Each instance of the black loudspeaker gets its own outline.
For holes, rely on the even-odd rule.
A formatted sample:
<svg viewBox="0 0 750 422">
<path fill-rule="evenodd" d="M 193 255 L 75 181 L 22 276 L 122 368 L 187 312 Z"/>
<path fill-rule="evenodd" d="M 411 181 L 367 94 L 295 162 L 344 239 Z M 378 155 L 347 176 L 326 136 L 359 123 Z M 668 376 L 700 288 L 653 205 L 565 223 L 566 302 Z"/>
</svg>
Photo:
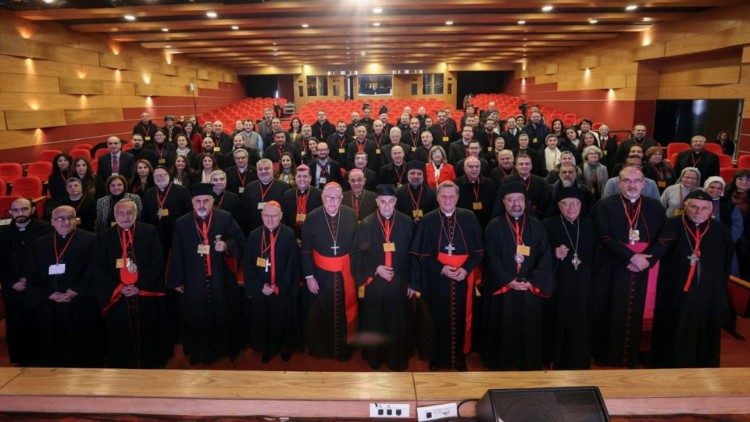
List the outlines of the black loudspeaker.
<svg viewBox="0 0 750 422">
<path fill-rule="evenodd" d="M 560 388 L 509 389 L 489 389 L 477 404 L 476 411 L 477 419 L 481 422 L 545 422 L 549 421 L 562 422 L 608 422 L 610 419 L 598 387 L 562 387 Z"/>
</svg>

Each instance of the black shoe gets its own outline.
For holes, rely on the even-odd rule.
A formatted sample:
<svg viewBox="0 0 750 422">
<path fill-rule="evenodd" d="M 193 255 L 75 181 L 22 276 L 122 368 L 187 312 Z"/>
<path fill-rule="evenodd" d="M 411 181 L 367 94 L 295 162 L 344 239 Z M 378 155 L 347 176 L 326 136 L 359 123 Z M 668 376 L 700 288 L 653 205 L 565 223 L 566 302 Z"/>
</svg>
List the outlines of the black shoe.
<svg viewBox="0 0 750 422">
<path fill-rule="evenodd" d="M 286 351 L 286 350 L 281 352 L 281 359 L 286 362 L 290 361 L 292 356 L 292 352 L 290 351 Z"/>
<path fill-rule="evenodd" d="M 433 371 L 439 369 L 439 365 L 435 362 L 434 361 L 430 361 L 429 364 L 429 370 Z"/>
</svg>

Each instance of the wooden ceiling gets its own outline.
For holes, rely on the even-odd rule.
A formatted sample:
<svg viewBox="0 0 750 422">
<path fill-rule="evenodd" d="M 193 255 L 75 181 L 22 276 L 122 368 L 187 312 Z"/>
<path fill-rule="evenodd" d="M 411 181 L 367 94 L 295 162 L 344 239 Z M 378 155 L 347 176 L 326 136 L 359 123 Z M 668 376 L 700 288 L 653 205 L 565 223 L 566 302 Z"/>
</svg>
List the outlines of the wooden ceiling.
<svg viewBox="0 0 750 422">
<path fill-rule="evenodd" d="M 92 1 L 77 4 L 75 0 L 55 0 L 49 5 L 40 0 L 17 0 L 3 3 L 23 17 L 32 20 L 61 22 L 80 32 L 105 34 L 122 43 L 137 43 L 146 48 L 163 50 L 197 59 L 235 67 L 293 66 L 308 65 L 343 66 L 374 62 L 400 64 L 447 62 L 451 63 L 496 62 L 509 63 L 527 57 L 578 48 L 628 32 L 641 31 L 658 22 L 688 20 L 691 15 L 713 7 L 745 2 L 728 0 L 542 0 L 505 1 L 489 0 L 268 0 L 218 2 L 143 0 L 139 1 L 109 0 L 113 7 L 88 7 Z M 625 10 L 630 3 L 639 6 L 634 10 Z M 543 6 L 553 6 L 553 11 L 542 11 Z M 127 14 L 135 17 L 134 22 L 124 19 Z M 215 18 L 206 17 L 209 11 L 217 13 Z"/>
</svg>

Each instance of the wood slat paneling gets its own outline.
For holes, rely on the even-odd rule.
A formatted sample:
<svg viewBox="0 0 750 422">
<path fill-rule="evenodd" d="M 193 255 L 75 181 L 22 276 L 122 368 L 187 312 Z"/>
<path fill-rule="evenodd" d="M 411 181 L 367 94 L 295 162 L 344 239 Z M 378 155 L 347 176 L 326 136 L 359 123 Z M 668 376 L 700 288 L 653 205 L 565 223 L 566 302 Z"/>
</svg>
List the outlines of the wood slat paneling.
<svg viewBox="0 0 750 422">
<path fill-rule="evenodd" d="M 67 125 L 93 123 L 100 123 L 120 121 L 123 120 L 122 108 L 100 108 L 96 109 L 76 110 L 64 110 L 65 121 Z"/>
<path fill-rule="evenodd" d="M 703 68 L 679 71 L 663 74 L 661 80 L 661 85 L 665 87 L 676 86 L 701 85 L 716 85 L 738 83 L 740 78 L 740 66 L 730 66 Z"/>
<path fill-rule="evenodd" d="M 27 111 L 5 110 L 5 117 L 7 128 L 11 130 L 43 128 L 47 127 L 62 126 L 66 124 L 65 115 L 63 110 L 56 109 L 54 110 L 45 110 Z"/>
<path fill-rule="evenodd" d="M 60 93 L 60 83 L 58 77 L 33 75 L 25 75 L 5 73 L 0 73 L 0 93 Z"/>
<path fill-rule="evenodd" d="M 103 81 L 99 80 L 80 79 L 70 78 L 64 78 L 60 77 L 60 91 L 64 94 L 104 94 Z"/>
</svg>

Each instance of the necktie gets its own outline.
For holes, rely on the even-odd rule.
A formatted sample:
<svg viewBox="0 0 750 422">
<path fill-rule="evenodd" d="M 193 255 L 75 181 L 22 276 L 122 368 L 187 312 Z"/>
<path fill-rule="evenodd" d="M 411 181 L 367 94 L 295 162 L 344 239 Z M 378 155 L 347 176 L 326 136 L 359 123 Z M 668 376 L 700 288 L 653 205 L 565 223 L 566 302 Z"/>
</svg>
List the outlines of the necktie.
<svg viewBox="0 0 750 422">
<path fill-rule="evenodd" d="M 112 169 L 112 173 L 119 173 L 119 159 L 118 155 L 114 155 L 112 158 L 112 163 L 111 165 Z"/>
</svg>

